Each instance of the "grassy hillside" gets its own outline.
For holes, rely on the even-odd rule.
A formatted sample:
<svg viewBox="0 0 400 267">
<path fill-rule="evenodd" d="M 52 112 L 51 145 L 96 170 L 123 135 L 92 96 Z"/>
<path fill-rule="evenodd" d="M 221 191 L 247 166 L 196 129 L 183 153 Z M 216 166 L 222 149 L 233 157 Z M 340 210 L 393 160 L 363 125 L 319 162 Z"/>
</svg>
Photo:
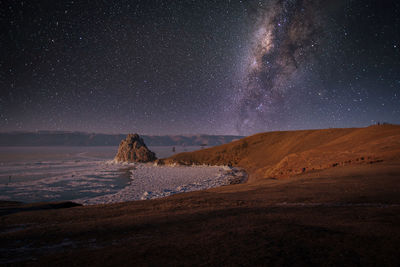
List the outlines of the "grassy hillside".
<svg viewBox="0 0 400 267">
<path fill-rule="evenodd" d="M 270 132 L 258 134 L 227 144 L 198 151 L 181 153 L 167 159 L 166 163 L 195 164 L 209 164 L 214 165 L 229 164 L 245 168 L 250 175 L 250 181 L 254 182 L 263 178 L 281 178 L 305 172 L 352 164 L 369 164 L 400 157 L 400 126 L 394 125 L 382 125 L 363 128 L 328 129 L 316 130 Z"/>
<path fill-rule="evenodd" d="M 234 164 L 245 168 L 250 175 L 250 182 L 175 195 L 160 199 L 112 204 L 75 207 L 70 203 L 50 203 L 27 204 L 0 201 L 0 243 L 2 250 L 0 265 L 59 266 L 206 266 L 400 266 L 398 251 L 400 244 L 400 127 L 387 125 L 356 129 L 336 129 L 265 133 L 256 135 L 225 145 L 190 153 L 182 153 L 166 160 L 168 162 L 222 164 Z M 267 179 L 280 176 L 291 179 Z"/>
</svg>

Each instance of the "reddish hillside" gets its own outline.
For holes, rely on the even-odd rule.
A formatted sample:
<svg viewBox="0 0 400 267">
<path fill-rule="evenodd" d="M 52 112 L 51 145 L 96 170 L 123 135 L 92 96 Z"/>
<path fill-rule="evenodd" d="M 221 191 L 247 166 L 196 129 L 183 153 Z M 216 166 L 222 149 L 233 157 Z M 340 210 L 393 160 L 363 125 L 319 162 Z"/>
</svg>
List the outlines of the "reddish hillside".
<svg viewBox="0 0 400 267">
<path fill-rule="evenodd" d="M 70 203 L 50 203 L 27 204 L 0 201 L 0 244 L 3 249 L 0 264 L 28 266 L 117 266 L 121 265 L 150 266 L 176 265 L 181 266 L 329 266 L 400 266 L 400 259 L 397 255 L 400 242 L 400 127 L 386 125 L 357 129 L 337 129 L 263 133 L 221 146 L 190 153 L 182 153 L 166 160 L 167 162 L 223 164 L 229 163 L 244 167 L 250 175 L 249 183 L 224 186 L 203 191 L 196 191 L 153 200 L 75 207 Z M 284 177 L 298 173 L 288 179 L 262 179 L 270 177 Z"/>
<path fill-rule="evenodd" d="M 279 178 L 314 170 L 352 164 L 369 164 L 389 160 L 400 159 L 400 126 L 394 125 L 383 125 L 364 128 L 352 128 L 272 132 L 258 134 L 227 144 L 198 151 L 181 153 L 165 160 L 169 163 L 192 164 L 209 164 L 213 165 L 230 164 L 245 168 L 250 175 L 250 182 L 254 182 L 263 178 Z"/>
</svg>

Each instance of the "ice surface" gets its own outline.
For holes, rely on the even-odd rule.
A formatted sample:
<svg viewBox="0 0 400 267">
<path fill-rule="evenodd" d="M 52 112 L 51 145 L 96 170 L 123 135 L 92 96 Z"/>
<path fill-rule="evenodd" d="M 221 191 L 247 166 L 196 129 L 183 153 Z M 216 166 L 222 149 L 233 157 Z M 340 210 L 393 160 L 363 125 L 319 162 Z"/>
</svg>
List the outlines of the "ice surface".
<svg viewBox="0 0 400 267">
<path fill-rule="evenodd" d="M 75 200 L 76 202 L 84 204 L 98 204 L 122 202 L 136 200 L 142 200 L 158 198 L 168 196 L 173 194 L 207 189 L 229 184 L 232 179 L 237 178 L 244 178 L 245 173 L 238 169 L 225 166 L 156 166 L 149 164 L 136 164 L 131 171 L 132 173 L 131 178 L 132 180 L 130 184 L 118 192 L 113 194 L 109 194 L 92 198 L 86 198 Z"/>
<path fill-rule="evenodd" d="M 0 177 L 2 176 L 2 183 L 0 183 L 0 200 L 13 200 L 26 202 L 47 201 L 61 201 L 70 200 L 87 196 L 96 196 L 116 192 L 126 186 L 130 181 L 129 176 L 123 177 L 126 171 L 127 166 L 118 166 L 103 160 L 85 160 L 84 162 L 66 161 L 56 161 L 37 164 L 26 164 L 22 167 L 17 164 L 9 164 L 0 169 Z"/>
<path fill-rule="evenodd" d="M 27 202 L 50 201 L 63 201 L 70 200 L 85 204 L 110 203 L 146 199 L 150 199 L 167 196 L 174 194 L 216 187 L 230 183 L 231 179 L 241 177 L 244 173 L 228 167 L 204 166 L 154 166 L 150 164 L 120 164 L 110 160 L 115 153 L 114 148 L 66 147 L 47 148 L 39 147 L 37 148 L 0 148 L 0 200 L 10 200 Z M 165 153 L 169 152 L 171 148 L 165 148 Z"/>
</svg>

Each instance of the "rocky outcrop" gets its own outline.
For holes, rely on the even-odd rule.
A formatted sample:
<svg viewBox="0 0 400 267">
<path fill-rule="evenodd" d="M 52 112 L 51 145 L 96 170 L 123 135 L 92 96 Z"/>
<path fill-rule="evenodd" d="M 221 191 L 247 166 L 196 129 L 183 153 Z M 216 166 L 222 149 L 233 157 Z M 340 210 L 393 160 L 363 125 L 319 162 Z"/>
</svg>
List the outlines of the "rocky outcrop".
<svg viewBox="0 0 400 267">
<path fill-rule="evenodd" d="M 144 163 L 153 161 L 157 159 L 154 152 L 150 151 L 145 144 L 142 138 L 137 134 L 128 134 L 127 138 L 121 141 L 117 154 L 114 161 L 121 162 L 140 162 Z"/>
</svg>

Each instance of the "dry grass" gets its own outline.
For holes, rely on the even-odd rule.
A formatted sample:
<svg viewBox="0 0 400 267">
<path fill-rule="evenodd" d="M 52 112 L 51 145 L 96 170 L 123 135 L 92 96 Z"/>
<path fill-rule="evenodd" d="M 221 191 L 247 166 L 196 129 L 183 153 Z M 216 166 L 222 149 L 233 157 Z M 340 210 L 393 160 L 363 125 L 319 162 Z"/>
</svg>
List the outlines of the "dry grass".
<svg viewBox="0 0 400 267">
<path fill-rule="evenodd" d="M 383 125 L 364 128 L 335 129 L 275 132 L 263 133 L 248 137 L 228 144 L 199 151 L 180 153 L 166 160 L 166 163 L 197 164 L 209 164 L 214 165 L 231 164 L 245 168 L 250 173 L 250 182 L 255 182 L 267 178 L 282 178 L 309 171 L 352 164 L 365 164 L 400 158 L 400 126 L 394 125 Z"/>
<path fill-rule="evenodd" d="M 268 133 L 256 135 L 230 144 L 197 152 L 180 154 L 167 161 L 174 161 L 216 164 L 229 162 L 244 167 L 251 175 L 248 183 L 176 195 L 163 199 L 106 205 L 42 210 L 22 210 L 7 215 L 7 206 L 3 205 L 3 214 L 0 218 L 1 256 L 0 263 L 63 266 L 80 265 L 130 266 L 191 265 L 258 265 L 295 266 L 370 265 L 399 266 L 398 249 L 400 245 L 400 193 L 399 126 L 382 126 L 359 129 L 340 129 Z M 327 162 L 325 167 L 318 170 L 309 169 L 297 175 L 271 177 L 271 168 L 280 169 L 309 163 L 313 165 Z M 368 154 L 383 161 L 368 165 Z M 332 167 L 331 160 L 339 163 L 342 159 L 349 162 Z M 281 167 L 285 159 L 289 159 L 288 164 Z M 9 203 L 15 211 L 15 204 Z M 318 157 L 318 152 L 325 153 Z"/>
</svg>

